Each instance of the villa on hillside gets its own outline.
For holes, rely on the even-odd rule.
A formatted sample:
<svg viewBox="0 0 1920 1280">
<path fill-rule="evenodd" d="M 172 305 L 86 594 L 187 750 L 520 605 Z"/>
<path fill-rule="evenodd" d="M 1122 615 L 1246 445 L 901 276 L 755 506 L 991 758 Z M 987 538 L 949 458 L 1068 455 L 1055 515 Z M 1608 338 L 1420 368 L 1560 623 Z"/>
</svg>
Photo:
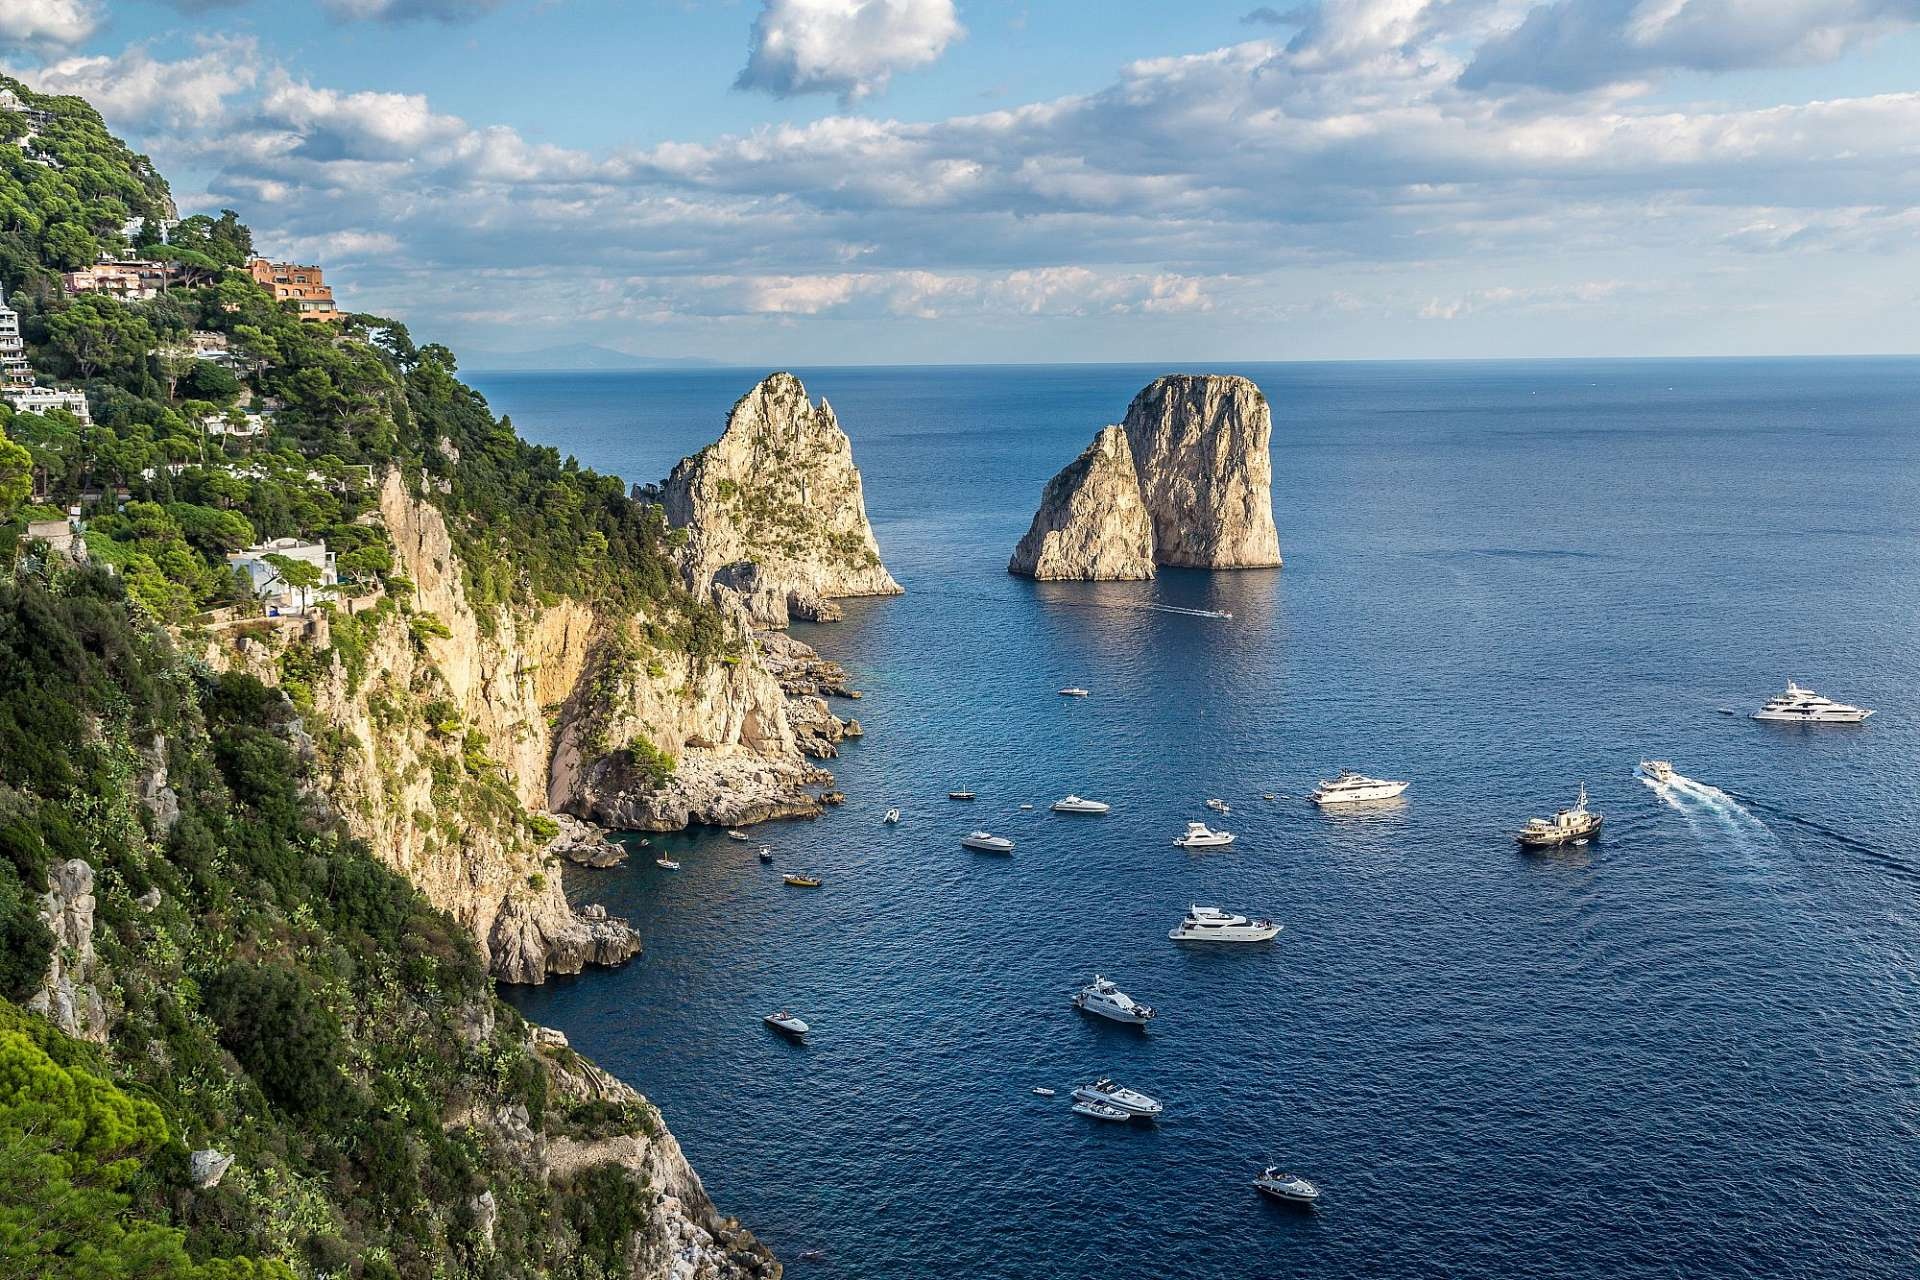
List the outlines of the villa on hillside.
<svg viewBox="0 0 1920 1280">
<path fill-rule="evenodd" d="M 168 278 L 169 267 L 163 263 L 141 260 L 101 262 L 85 268 L 64 273 L 62 279 L 66 291 L 73 294 L 100 293 L 123 300 L 148 300 L 159 296 Z"/>
<path fill-rule="evenodd" d="M 65 410 L 71 412 L 84 424 L 91 425 L 90 408 L 83 392 L 33 386 L 0 386 L 0 397 L 10 402 L 18 412 L 44 414 L 52 410 Z"/>
<path fill-rule="evenodd" d="M 0 285 L 0 385 L 8 389 L 34 387 L 35 378 L 25 352 L 18 313 L 6 305 L 4 287 Z"/>
<path fill-rule="evenodd" d="M 202 426 L 209 436 L 250 439 L 266 435 L 272 415 L 254 412 L 235 413 L 232 417 L 224 414 L 210 415 L 202 420 Z"/>
<path fill-rule="evenodd" d="M 37 542 L 45 545 L 47 557 L 74 564 L 84 564 L 87 560 L 87 549 L 77 516 L 58 519 L 29 521 L 20 541 L 28 547 Z"/>
<path fill-rule="evenodd" d="M 302 319 L 324 321 L 339 319 L 342 313 L 336 308 L 331 287 L 324 283 L 322 269 L 317 266 L 276 262 L 256 257 L 248 262 L 248 269 L 256 281 L 271 292 L 276 300 L 292 302 Z"/>
<path fill-rule="evenodd" d="M 324 541 L 307 542 L 291 537 L 282 537 L 227 554 L 226 559 L 232 569 L 246 574 L 253 592 L 266 606 L 270 616 L 305 612 L 314 603 L 332 598 L 338 582 L 336 559 L 327 549 Z M 291 586 L 281 578 L 279 570 L 267 560 L 267 556 L 277 556 L 312 566 L 319 571 L 320 581 L 316 588 L 302 589 Z"/>
</svg>

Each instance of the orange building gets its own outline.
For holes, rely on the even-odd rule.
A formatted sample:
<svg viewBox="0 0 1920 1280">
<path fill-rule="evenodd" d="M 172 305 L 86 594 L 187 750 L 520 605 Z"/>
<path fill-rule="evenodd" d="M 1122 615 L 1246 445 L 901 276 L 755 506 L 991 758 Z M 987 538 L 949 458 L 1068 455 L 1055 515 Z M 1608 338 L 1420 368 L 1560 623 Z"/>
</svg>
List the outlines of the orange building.
<svg viewBox="0 0 1920 1280">
<path fill-rule="evenodd" d="M 277 300 L 293 302 L 301 318 L 324 321 L 338 319 L 341 315 L 335 304 L 330 286 L 324 284 L 322 269 L 317 266 L 272 262 L 263 258 L 253 258 L 247 266 L 255 280 L 270 291 Z"/>
</svg>

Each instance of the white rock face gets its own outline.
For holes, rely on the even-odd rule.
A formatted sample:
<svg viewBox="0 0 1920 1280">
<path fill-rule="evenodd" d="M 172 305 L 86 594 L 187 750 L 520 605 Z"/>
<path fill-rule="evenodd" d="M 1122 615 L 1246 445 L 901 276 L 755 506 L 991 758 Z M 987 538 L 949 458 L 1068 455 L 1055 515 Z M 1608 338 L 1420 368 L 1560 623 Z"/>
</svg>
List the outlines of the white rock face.
<svg viewBox="0 0 1920 1280">
<path fill-rule="evenodd" d="M 1202 375 L 1172 375 L 1156 380 L 1134 398 L 1122 426 L 1105 428 L 1083 454 L 1048 483 L 1031 527 L 1010 559 L 1009 572 L 1044 579 L 1119 580 L 1153 577 L 1155 565 L 1209 568 L 1275 567 L 1282 564 L 1271 506 L 1271 409 L 1258 387 L 1245 378 Z"/>
<path fill-rule="evenodd" d="M 41 989 L 29 999 L 27 1008 L 45 1016 L 68 1035 L 104 1045 L 110 1025 L 107 1011 L 94 981 L 96 960 L 93 942 L 95 925 L 94 871 L 84 860 L 72 859 L 48 868 L 49 891 L 42 898 L 41 915 L 54 938 L 50 964 Z"/>
<path fill-rule="evenodd" d="M 1252 381 L 1238 376 L 1170 375 L 1156 380 L 1135 397 L 1123 422 L 1132 449 L 1142 497 L 1153 521 L 1155 561 L 1161 565 L 1207 568 L 1276 567 L 1282 563 L 1271 502 L 1271 411 L 1265 396 Z"/>
<path fill-rule="evenodd" d="M 799 379 L 785 372 L 768 376 L 737 402 L 718 441 L 681 462 L 660 486 L 635 487 L 636 500 L 661 503 L 672 526 L 688 530 L 682 561 L 690 587 L 699 592 L 724 570 L 738 590 L 735 565 L 746 561 L 760 566 L 764 583 L 793 600 L 901 594 L 902 589 L 885 567 L 866 515 L 861 481 L 850 442 L 825 399 L 811 404 Z"/>
<path fill-rule="evenodd" d="M 1030 529 L 1017 546 L 1008 567 L 1010 572 L 1043 580 L 1120 580 L 1152 578 L 1154 571 L 1152 523 L 1140 494 L 1129 442 L 1123 427 L 1113 426 L 1103 429 L 1077 459 L 1048 482 Z"/>
</svg>

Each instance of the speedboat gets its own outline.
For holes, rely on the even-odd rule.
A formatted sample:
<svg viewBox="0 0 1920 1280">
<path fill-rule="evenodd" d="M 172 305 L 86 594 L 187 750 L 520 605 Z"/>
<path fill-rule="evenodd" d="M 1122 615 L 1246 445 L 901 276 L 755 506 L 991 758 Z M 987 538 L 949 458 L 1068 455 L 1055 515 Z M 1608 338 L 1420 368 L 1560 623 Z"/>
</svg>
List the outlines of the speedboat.
<svg viewBox="0 0 1920 1280">
<path fill-rule="evenodd" d="M 668 870 L 679 870 L 681 866 L 680 862 L 666 857 L 660 857 L 655 859 L 656 866 Z"/>
<path fill-rule="evenodd" d="M 1760 721 L 1792 723 L 1860 723 L 1871 715 L 1872 711 L 1838 702 L 1798 686 L 1790 680 L 1784 693 L 1772 698 L 1750 718 Z"/>
<path fill-rule="evenodd" d="M 948 795 L 950 800 L 957 801 L 971 801 L 975 799 L 975 793 L 969 789 L 955 790 L 949 791 Z"/>
<path fill-rule="evenodd" d="M 785 884 L 793 887 L 818 888 L 824 883 L 820 877 L 811 875 L 796 873 L 787 873 L 782 877 Z"/>
<path fill-rule="evenodd" d="M 1128 1122 L 1132 1117 L 1127 1111 L 1095 1101 L 1075 1101 L 1071 1109 L 1074 1113 L 1091 1118 L 1111 1122 Z"/>
<path fill-rule="evenodd" d="M 1032 1093 L 1037 1096 L 1046 1097 L 1051 1097 L 1055 1096 L 1057 1091 L 1052 1088 L 1044 1086 L 1037 1086 L 1032 1089 Z"/>
<path fill-rule="evenodd" d="M 1665 785 L 1673 782 L 1677 775 L 1673 765 L 1668 760 L 1650 760 L 1639 761 L 1638 770 L 1643 777 L 1657 784 Z"/>
<path fill-rule="evenodd" d="M 897 808 L 889 808 L 886 812 L 883 818 L 883 824 L 896 824 L 900 822 L 901 818 L 901 811 Z"/>
<path fill-rule="evenodd" d="M 1604 821 L 1603 816 L 1587 809 L 1587 794 L 1582 783 L 1575 806 L 1557 812 L 1552 819 L 1531 818 L 1517 834 L 1519 844 L 1531 848 L 1552 847 L 1586 842 L 1597 835 Z"/>
<path fill-rule="evenodd" d="M 1170 939 L 1179 942 L 1214 943 L 1263 943 L 1275 938 L 1283 927 L 1267 919 L 1254 919 L 1215 908 L 1194 905 L 1179 924 L 1168 935 Z"/>
<path fill-rule="evenodd" d="M 1095 979 L 1072 998 L 1073 1005 L 1083 1011 L 1132 1025 L 1144 1025 L 1156 1015 L 1153 1008 L 1137 1001 L 1117 988 L 1114 983 L 1097 974 Z"/>
<path fill-rule="evenodd" d="M 999 854 L 1010 854 L 1015 846 L 1012 840 L 983 831 L 975 831 L 962 838 L 960 842 L 963 847 L 980 852 Z"/>
<path fill-rule="evenodd" d="M 770 864 L 773 860 L 773 853 L 769 847 L 762 846 L 758 852 L 759 861 L 764 864 Z"/>
<path fill-rule="evenodd" d="M 1070 686 L 1059 690 L 1060 697 L 1085 698 L 1089 696 L 1089 692 L 1087 689 L 1075 686 Z"/>
<path fill-rule="evenodd" d="M 1130 1116 L 1151 1119 L 1159 1117 L 1163 1110 L 1162 1104 L 1152 1097 L 1120 1085 L 1108 1077 L 1102 1077 L 1090 1085 L 1074 1089 L 1072 1096 L 1076 1101 L 1102 1105 L 1118 1109 Z"/>
<path fill-rule="evenodd" d="M 1217 797 L 1206 800 L 1205 806 L 1211 810 L 1223 814 L 1230 813 L 1230 807 L 1226 801 Z"/>
<path fill-rule="evenodd" d="M 763 1021 L 769 1026 L 796 1037 L 804 1037 L 810 1032 L 810 1026 L 805 1021 L 784 1010 L 777 1013 L 765 1015 Z"/>
<path fill-rule="evenodd" d="M 744 831 L 737 829 L 730 829 L 726 831 L 727 838 L 740 842 L 746 842 L 750 841 L 750 836 Z"/>
<path fill-rule="evenodd" d="M 1106 803 L 1095 800 L 1084 799 L 1076 795 L 1069 795 L 1053 803 L 1051 807 L 1053 812 L 1071 814 L 1102 815 L 1110 812 L 1110 806 Z"/>
<path fill-rule="evenodd" d="M 1315 803 L 1322 806 L 1387 800 L 1397 797 L 1405 791 L 1409 784 L 1405 781 L 1381 780 L 1344 769 L 1334 779 L 1321 781 L 1309 798 Z"/>
<path fill-rule="evenodd" d="M 1261 1192 L 1274 1198 L 1295 1203 L 1310 1204 L 1317 1201 L 1321 1194 L 1316 1186 L 1302 1177 L 1282 1170 L 1277 1166 L 1268 1166 L 1251 1184 Z"/>
<path fill-rule="evenodd" d="M 1222 847 L 1233 844 L 1235 837 L 1231 832 L 1213 830 L 1201 822 L 1189 822 L 1183 835 L 1176 837 L 1173 843 L 1177 846 L 1188 849 Z"/>
</svg>

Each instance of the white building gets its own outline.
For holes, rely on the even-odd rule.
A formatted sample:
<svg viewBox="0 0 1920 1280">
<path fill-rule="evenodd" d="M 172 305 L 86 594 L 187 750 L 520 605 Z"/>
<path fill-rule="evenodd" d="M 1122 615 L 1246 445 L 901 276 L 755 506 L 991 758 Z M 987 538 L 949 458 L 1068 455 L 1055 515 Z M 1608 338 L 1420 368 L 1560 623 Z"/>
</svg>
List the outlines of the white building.
<svg viewBox="0 0 1920 1280">
<path fill-rule="evenodd" d="M 6 305 L 4 287 L 0 287 L 0 384 L 10 387 L 31 387 L 34 382 L 34 375 L 26 357 L 18 313 Z"/>
<path fill-rule="evenodd" d="M 231 568 L 246 574 L 255 595 L 265 603 L 270 613 L 303 613 L 315 602 L 332 598 L 335 593 L 331 589 L 338 584 L 336 557 L 328 551 L 324 542 L 306 542 L 292 537 L 283 537 L 228 554 L 226 558 Z M 320 571 L 320 586 L 305 590 L 292 587 L 281 578 L 278 569 L 267 560 L 267 556 L 276 556 L 310 565 Z"/>
<path fill-rule="evenodd" d="M 270 415 L 249 412 L 240 415 L 238 422 L 225 415 L 211 415 L 203 420 L 203 427 L 210 436 L 248 439 L 264 436 L 270 424 Z"/>
<path fill-rule="evenodd" d="M 80 533 L 80 522 L 77 517 L 29 522 L 21 540 L 27 544 L 44 543 L 49 556 L 72 563 L 85 563 L 87 559 L 86 544 Z"/>
<path fill-rule="evenodd" d="M 53 410 L 63 409 L 72 413 L 84 424 L 91 424 L 90 412 L 86 396 L 82 392 L 48 388 L 21 386 L 0 387 L 0 397 L 4 397 L 20 412 L 43 414 Z"/>
</svg>

